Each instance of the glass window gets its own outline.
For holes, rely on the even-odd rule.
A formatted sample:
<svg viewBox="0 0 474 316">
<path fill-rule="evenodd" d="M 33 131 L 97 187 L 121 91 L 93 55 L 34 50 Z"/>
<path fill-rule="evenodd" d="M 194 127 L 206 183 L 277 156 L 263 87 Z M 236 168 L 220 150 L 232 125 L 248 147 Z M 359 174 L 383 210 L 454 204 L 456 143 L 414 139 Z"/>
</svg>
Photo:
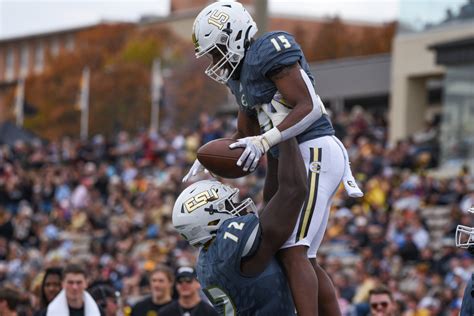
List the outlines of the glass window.
<svg viewBox="0 0 474 316">
<path fill-rule="evenodd" d="M 35 72 L 39 72 L 43 71 L 44 67 L 44 46 L 42 42 L 37 42 L 35 52 Z"/>
<path fill-rule="evenodd" d="M 474 159 L 474 64 L 469 65 L 455 66 L 448 66 L 446 71 L 445 80 L 445 95 L 443 109 L 443 118 L 441 132 L 442 158 L 444 163 L 453 164 L 463 163 L 466 159 Z"/>
<path fill-rule="evenodd" d="M 52 56 L 57 56 L 59 54 L 60 50 L 60 45 L 59 38 L 57 37 L 55 37 L 51 40 L 50 49 Z"/>
<path fill-rule="evenodd" d="M 75 46 L 74 39 L 73 35 L 68 35 L 67 39 L 66 40 L 65 47 L 70 51 L 72 51 L 73 50 Z"/>
<path fill-rule="evenodd" d="M 28 74 L 29 66 L 29 48 L 27 44 L 25 43 L 21 46 L 20 65 L 20 74 L 21 76 L 25 76 Z"/>
<path fill-rule="evenodd" d="M 12 80 L 14 79 L 15 59 L 14 49 L 11 47 L 10 46 L 7 50 L 5 58 L 5 78 L 7 81 Z"/>
</svg>

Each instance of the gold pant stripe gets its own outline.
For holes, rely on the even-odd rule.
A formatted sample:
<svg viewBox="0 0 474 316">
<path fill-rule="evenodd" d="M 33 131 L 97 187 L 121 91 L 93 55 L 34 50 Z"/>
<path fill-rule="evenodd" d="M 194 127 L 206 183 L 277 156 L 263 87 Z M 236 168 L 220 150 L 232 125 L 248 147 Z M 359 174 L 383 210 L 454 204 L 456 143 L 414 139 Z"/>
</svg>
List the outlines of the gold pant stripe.
<svg viewBox="0 0 474 316">
<path fill-rule="evenodd" d="M 308 178 L 309 194 L 305 202 L 303 209 L 304 210 L 301 215 L 298 229 L 296 237 L 296 242 L 306 237 L 308 232 L 311 221 L 313 215 L 317 197 L 320 170 L 319 169 L 321 161 L 322 153 L 322 148 L 310 148 L 310 161 L 308 169 Z M 315 171 L 313 164 L 314 162 L 318 162 L 317 166 Z"/>
</svg>

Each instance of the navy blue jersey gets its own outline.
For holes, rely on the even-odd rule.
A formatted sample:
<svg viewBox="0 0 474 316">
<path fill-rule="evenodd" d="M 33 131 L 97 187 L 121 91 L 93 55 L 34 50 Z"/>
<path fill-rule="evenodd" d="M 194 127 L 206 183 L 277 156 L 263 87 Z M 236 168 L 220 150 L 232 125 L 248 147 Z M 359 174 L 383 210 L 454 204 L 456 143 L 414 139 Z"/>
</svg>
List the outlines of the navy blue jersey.
<svg viewBox="0 0 474 316">
<path fill-rule="evenodd" d="M 230 79 L 227 84 L 236 98 L 241 109 L 251 116 L 256 116 L 256 106 L 270 102 L 277 92 L 277 88 L 273 81 L 269 79 L 268 74 L 282 67 L 292 65 L 298 62 L 302 68 L 307 74 L 314 84 L 314 78 L 311 73 L 308 64 L 300 47 L 296 42 L 293 36 L 286 32 L 277 31 L 267 33 L 254 41 L 247 50 L 241 67 L 239 80 Z M 330 121 L 327 115 L 323 114 L 322 117 L 315 122 L 299 135 L 296 137 L 299 143 L 319 137 L 330 135 L 334 135 L 334 130 Z"/>
<path fill-rule="evenodd" d="M 246 315 L 250 316 L 263 315 L 295 315 L 295 308 L 292 300 L 291 293 L 284 274 L 276 259 L 273 259 L 262 273 L 254 277 L 248 277 L 241 274 L 240 269 L 241 259 L 249 239 L 253 247 L 257 246 L 260 239 L 258 235 L 252 234 L 260 222 L 254 214 L 247 215 L 226 220 L 219 229 L 215 239 L 207 249 L 201 249 L 196 268 L 198 279 L 204 291 L 220 314 L 229 316 L 234 315 Z"/>
<path fill-rule="evenodd" d="M 470 316 L 474 315 L 474 297 L 473 293 L 474 289 L 473 287 L 474 275 L 473 275 L 470 280 L 467 284 L 464 293 L 461 307 L 460 316 Z"/>
</svg>

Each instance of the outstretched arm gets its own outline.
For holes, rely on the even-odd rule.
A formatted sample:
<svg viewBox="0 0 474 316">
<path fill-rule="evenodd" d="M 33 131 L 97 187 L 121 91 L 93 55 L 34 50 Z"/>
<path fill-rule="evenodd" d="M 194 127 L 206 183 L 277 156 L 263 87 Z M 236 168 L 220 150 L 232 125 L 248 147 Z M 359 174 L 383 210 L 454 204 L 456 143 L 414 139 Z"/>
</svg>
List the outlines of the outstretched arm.
<svg viewBox="0 0 474 316">
<path fill-rule="evenodd" d="M 263 271 L 273 257 L 290 235 L 295 225 L 307 192 L 306 175 L 305 167 L 303 161 L 296 139 L 293 138 L 280 144 L 279 147 L 280 154 L 278 168 L 278 180 L 279 186 L 276 193 L 266 206 L 260 217 L 261 233 L 261 238 L 259 246 L 253 255 L 242 260 L 241 265 L 242 274 L 250 275 L 254 275 Z"/>
<path fill-rule="evenodd" d="M 275 70 L 268 74 L 270 79 L 274 82 L 279 92 L 285 101 L 286 105 L 293 108 L 281 122 L 276 122 L 277 127 L 281 134 L 282 140 L 288 139 L 301 133 L 325 113 L 325 109 L 320 99 L 315 92 L 311 80 L 304 70 L 300 67 L 299 62 L 295 64 L 283 67 L 279 69 Z"/>
<path fill-rule="evenodd" d="M 242 139 L 238 142 L 230 145 L 234 147 L 246 147 L 246 148 L 236 165 L 243 166 L 244 171 L 248 170 L 253 171 L 262 155 L 266 153 L 270 148 L 283 141 L 296 136 L 302 133 L 326 112 L 323 104 L 315 92 L 311 80 L 307 74 L 300 66 L 298 62 L 296 63 L 273 70 L 267 75 L 275 84 L 284 101 L 285 105 L 280 104 L 273 101 L 269 104 L 263 105 L 262 109 L 271 119 L 274 127 L 262 134 L 254 137 L 249 137 Z"/>
<path fill-rule="evenodd" d="M 263 192 L 263 200 L 266 205 L 276 193 L 278 189 L 278 159 L 273 157 L 272 155 L 267 155 L 267 170 L 266 174 L 264 187 Z"/>
</svg>

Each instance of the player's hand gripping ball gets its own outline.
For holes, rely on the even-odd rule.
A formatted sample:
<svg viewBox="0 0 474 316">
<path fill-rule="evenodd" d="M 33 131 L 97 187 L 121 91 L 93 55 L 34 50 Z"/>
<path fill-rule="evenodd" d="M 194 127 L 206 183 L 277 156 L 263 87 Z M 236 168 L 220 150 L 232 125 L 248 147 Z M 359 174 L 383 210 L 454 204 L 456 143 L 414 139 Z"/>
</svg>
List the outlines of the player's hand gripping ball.
<svg viewBox="0 0 474 316">
<path fill-rule="evenodd" d="M 200 147 L 197 152 L 197 158 L 203 166 L 213 174 L 225 178 L 237 178 L 245 176 L 252 172 L 249 171 L 244 171 L 241 166 L 237 166 L 237 162 L 245 148 L 240 148 L 230 149 L 229 145 L 236 142 L 236 139 L 226 138 L 220 138 L 207 143 Z"/>
</svg>

